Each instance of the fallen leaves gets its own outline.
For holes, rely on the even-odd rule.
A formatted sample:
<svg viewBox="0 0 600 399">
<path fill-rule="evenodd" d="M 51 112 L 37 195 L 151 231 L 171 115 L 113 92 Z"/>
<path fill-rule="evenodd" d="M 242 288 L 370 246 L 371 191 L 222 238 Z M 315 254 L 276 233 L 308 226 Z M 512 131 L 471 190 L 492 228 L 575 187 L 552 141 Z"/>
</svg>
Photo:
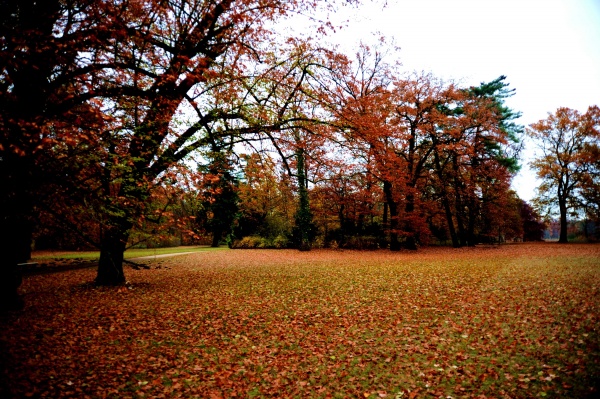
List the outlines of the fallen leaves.
<svg viewBox="0 0 600 399">
<path fill-rule="evenodd" d="M 599 374 L 600 246 L 586 245 L 521 244 L 494 249 L 425 249 L 417 253 L 314 251 L 306 254 L 293 251 L 220 251 L 169 259 L 170 269 L 132 271 L 129 275 L 132 289 L 97 288 L 81 283 L 93 279 L 93 270 L 76 270 L 58 274 L 27 277 L 23 286 L 27 307 L 23 312 L 6 317 L 0 339 L 5 351 L 3 365 L 9 396 L 62 397 L 382 397 L 530 397 L 557 396 L 582 397 L 594 394 Z"/>
</svg>

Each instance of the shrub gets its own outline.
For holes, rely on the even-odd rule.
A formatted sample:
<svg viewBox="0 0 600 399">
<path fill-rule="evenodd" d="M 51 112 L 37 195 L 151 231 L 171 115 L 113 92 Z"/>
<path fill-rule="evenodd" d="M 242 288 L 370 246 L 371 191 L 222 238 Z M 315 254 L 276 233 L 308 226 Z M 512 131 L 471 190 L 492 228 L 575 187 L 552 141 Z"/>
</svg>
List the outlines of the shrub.
<svg viewBox="0 0 600 399">
<path fill-rule="evenodd" d="M 246 236 L 248 237 L 244 237 L 240 240 L 235 241 L 232 246 L 232 248 L 236 248 L 249 249 L 256 248 L 260 245 L 262 238 L 258 236 Z"/>
<path fill-rule="evenodd" d="M 266 238 L 258 236 L 250 236 L 244 237 L 240 240 L 236 240 L 232 242 L 231 248 L 238 249 L 254 249 L 258 248 L 263 249 L 272 249 L 270 248 L 281 249 L 289 247 L 289 241 L 287 237 L 283 235 L 279 235 L 273 239 Z"/>
<path fill-rule="evenodd" d="M 280 249 L 287 248 L 289 244 L 289 241 L 287 237 L 283 235 L 279 235 L 272 241 L 273 248 Z"/>
</svg>

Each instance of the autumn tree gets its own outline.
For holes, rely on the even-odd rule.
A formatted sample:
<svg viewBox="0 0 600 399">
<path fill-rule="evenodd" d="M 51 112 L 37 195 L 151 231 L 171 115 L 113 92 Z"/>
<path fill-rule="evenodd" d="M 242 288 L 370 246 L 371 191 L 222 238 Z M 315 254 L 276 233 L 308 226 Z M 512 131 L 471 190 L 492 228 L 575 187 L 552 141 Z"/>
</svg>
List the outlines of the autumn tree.
<svg viewBox="0 0 600 399">
<path fill-rule="evenodd" d="M 111 119 L 109 128 L 104 130 L 106 159 L 102 161 L 105 184 L 99 197 L 112 199 L 106 201 L 100 262 L 96 282 L 100 284 L 119 284 L 125 281 L 122 268 L 123 252 L 135 221 L 144 211 L 144 205 L 153 187 L 171 167 L 206 145 L 215 137 L 241 137 L 247 134 L 279 130 L 281 125 L 277 120 L 269 127 L 256 111 L 256 96 L 247 94 L 256 88 L 248 86 L 247 82 L 263 59 L 271 33 L 272 22 L 291 13 L 313 10 L 318 4 L 292 1 L 220 1 L 200 2 L 174 1 L 165 3 L 148 0 L 124 2 L 121 6 L 123 17 L 128 23 L 126 40 L 109 42 L 106 50 L 93 54 L 110 69 L 100 79 L 113 85 L 103 91 L 105 112 Z M 117 92 L 119 97 L 110 97 Z"/>
<path fill-rule="evenodd" d="M 327 106 L 335 119 L 339 137 L 337 140 L 365 172 L 375 178 L 382 187 L 385 198 L 384 212 L 382 222 L 389 233 L 391 250 L 400 250 L 399 207 L 398 202 L 392 193 L 398 168 L 393 158 L 387 157 L 386 144 L 393 133 L 388 122 L 392 109 L 390 102 L 391 66 L 385 61 L 386 52 L 377 45 L 373 48 L 362 43 L 353 61 L 340 62 L 331 72 L 332 87 L 327 94 Z"/>
<path fill-rule="evenodd" d="M 256 108 L 255 114 L 264 128 L 257 130 L 257 134 L 248 138 L 260 141 L 278 155 L 284 169 L 296 184 L 298 203 L 295 216 L 294 238 L 299 250 L 309 250 L 313 233 L 312 212 L 310 207 L 309 188 L 312 171 L 316 165 L 325 161 L 325 144 L 328 138 L 331 118 L 324 105 L 323 92 L 327 84 L 327 73 L 335 62 L 344 58 L 329 49 L 316 46 L 304 40 L 290 39 L 280 45 L 278 52 L 269 52 L 255 78 L 248 80 L 249 91 Z"/>
<path fill-rule="evenodd" d="M 119 13 L 113 2 L 79 0 L 66 2 L 57 0 L 39 1 L 20 0 L 16 1 L 7 0 L 1 2 L 0 31 L 0 244 L 2 264 L 0 268 L 2 285 L 12 280 L 16 264 L 28 260 L 36 206 L 50 198 L 41 194 L 40 188 L 48 182 L 63 179 L 65 175 L 48 165 L 59 152 L 52 147 L 59 142 L 62 150 L 94 142 L 94 134 L 102 123 L 101 109 L 91 99 L 97 95 L 91 88 L 96 75 L 105 67 L 87 56 L 100 47 L 122 26 L 122 19 L 113 18 Z M 3 287 L 0 291 L 14 297 L 15 287 Z"/>
<path fill-rule="evenodd" d="M 434 145 L 432 165 L 436 179 L 435 189 L 439 194 L 445 213 L 452 241 L 454 246 L 473 245 L 477 242 L 476 229 L 480 224 L 482 234 L 489 234 L 491 226 L 500 221 L 490 219 L 493 214 L 500 216 L 500 212 L 492 212 L 492 209 L 501 209 L 510 196 L 509 183 L 512 176 L 518 169 L 518 159 L 521 127 L 513 122 L 520 115 L 503 104 L 505 99 L 515 92 L 509 89 L 503 75 L 493 81 L 465 89 L 455 88 L 448 102 L 440 104 L 439 109 L 445 116 L 436 127 L 431 138 Z"/>
<path fill-rule="evenodd" d="M 557 203 L 560 217 L 560 231 L 559 242 L 564 243 L 568 242 L 567 231 L 569 209 L 576 206 L 576 197 L 586 188 L 593 179 L 590 174 L 596 161 L 594 159 L 599 144 L 600 132 L 600 111 L 598 106 L 590 106 L 584 114 L 575 110 L 563 107 L 559 108 L 545 119 L 531 125 L 527 131 L 528 135 L 535 141 L 539 152 L 536 159 L 531 163 L 542 183 L 538 188 L 537 204 L 551 205 Z"/>
<path fill-rule="evenodd" d="M 341 72 L 333 75 L 338 89 L 333 91 L 332 102 L 341 105 L 332 108 L 336 115 L 344 141 L 362 159 L 368 171 L 380 181 L 385 200 L 383 222 L 389 224 L 390 240 L 390 249 L 398 250 L 402 247 L 415 250 L 420 241 L 424 241 L 429 234 L 427 223 L 435 198 L 430 192 L 441 190 L 440 196 L 445 204 L 448 220 L 453 221 L 456 214 L 450 207 L 451 193 L 458 193 L 447 184 L 452 181 L 443 175 L 450 159 L 456 169 L 463 165 L 465 153 L 452 157 L 448 154 L 467 148 L 465 131 L 453 130 L 454 138 L 449 132 L 452 123 L 449 110 L 460 113 L 457 104 L 466 91 L 462 92 L 451 84 L 447 84 L 429 74 L 415 74 L 403 77 L 394 66 L 384 62 L 382 49 L 363 46 L 352 64 Z M 489 115 L 485 107 L 472 107 L 483 115 Z M 435 178 L 432 173 L 437 170 L 440 184 L 434 187 Z M 454 243 L 458 236 L 453 230 L 453 224 L 449 224 Z M 455 184 L 460 177 L 455 173 Z"/>
<path fill-rule="evenodd" d="M 393 147 L 388 149 L 402 162 L 397 168 L 404 171 L 402 180 L 398 179 L 403 193 L 403 230 L 405 237 L 405 245 L 407 249 L 416 249 L 419 241 L 419 236 L 425 227 L 418 208 L 420 197 L 417 190 L 423 187 L 420 183 L 428 176 L 430 163 L 434 148 L 431 135 L 439 124 L 443 123 L 444 114 L 438 111 L 444 104 L 448 104 L 451 99 L 452 86 L 446 87 L 444 83 L 430 75 L 417 75 L 408 78 L 394 81 L 394 87 L 392 92 L 393 116 L 391 120 L 395 133 Z"/>
<path fill-rule="evenodd" d="M 428 227 L 435 218 L 439 226 L 440 204 L 447 220 L 447 227 L 454 246 L 475 245 L 478 235 L 489 235 L 501 221 L 501 211 L 509 196 L 509 181 L 518 168 L 519 136 L 521 128 L 513 122 L 519 115 L 504 104 L 504 99 L 512 94 L 503 76 L 491 82 L 464 89 L 442 81 L 429 74 L 416 74 L 405 77 L 394 76 L 392 68 L 384 67 L 380 53 L 365 51 L 358 58 L 358 73 L 344 73 L 345 78 L 338 79 L 340 104 L 345 104 L 338 113 L 341 128 L 347 141 L 370 165 L 369 170 L 380 180 L 386 200 L 384 211 L 384 220 L 390 217 L 390 249 L 397 250 L 402 246 L 412 249 L 429 234 Z"/>
</svg>

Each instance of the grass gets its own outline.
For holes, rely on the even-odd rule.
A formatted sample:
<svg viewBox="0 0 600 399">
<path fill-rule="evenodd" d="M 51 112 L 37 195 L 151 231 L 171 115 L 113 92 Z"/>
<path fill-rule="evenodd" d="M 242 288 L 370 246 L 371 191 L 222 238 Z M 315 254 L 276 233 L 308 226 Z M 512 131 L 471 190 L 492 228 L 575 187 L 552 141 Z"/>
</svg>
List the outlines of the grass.
<svg viewBox="0 0 600 399">
<path fill-rule="evenodd" d="M 22 289 L 27 305 L 23 311 L 4 317 L 0 343 L 6 349 L 2 365 L 8 397 L 193 397 L 420 398 L 538 398 L 597 398 L 600 372 L 600 245 L 519 244 L 494 248 L 459 249 L 430 248 L 414 252 L 389 252 L 254 250 L 214 251 L 163 259 L 161 269 L 128 271 L 131 287 L 97 288 L 85 283 L 94 279 L 94 270 L 79 270 L 25 279 Z"/>
<path fill-rule="evenodd" d="M 181 247 L 158 248 L 150 249 L 140 249 L 136 248 L 128 249 L 124 254 L 126 259 L 141 257 L 188 252 L 197 252 L 221 250 L 226 249 L 226 247 L 213 248 L 205 246 L 183 246 Z M 40 251 L 34 253 L 32 256 L 32 260 L 37 261 L 49 261 L 63 259 L 97 260 L 100 256 L 100 251 Z"/>
</svg>

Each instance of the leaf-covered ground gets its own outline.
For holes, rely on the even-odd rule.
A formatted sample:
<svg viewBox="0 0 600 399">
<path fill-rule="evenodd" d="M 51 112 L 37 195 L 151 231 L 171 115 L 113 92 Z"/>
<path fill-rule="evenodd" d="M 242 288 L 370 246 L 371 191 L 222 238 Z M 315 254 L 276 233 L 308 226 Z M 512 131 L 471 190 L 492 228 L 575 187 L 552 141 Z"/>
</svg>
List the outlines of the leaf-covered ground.
<svg viewBox="0 0 600 399">
<path fill-rule="evenodd" d="M 600 358 L 600 246 L 544 244 L 508 245 L 497 248 L 453 249 L 423 249 L 416 253 L 335 251 L 239 250 L 200 253 L 172 258 L 152 270 L 126 270 L 131 286 L 118 288 L 95 288 L 89 284 L 95 274 L 93 268 L 25 278 L 22 288 L 27 308 L 2 318 L 1 343 L 3 397 L 124 397 L 242 398 L 261 397 L 449 398 L 470 397 L 482 398 L 593 397 L 599 396 Z"/>
</svg>

